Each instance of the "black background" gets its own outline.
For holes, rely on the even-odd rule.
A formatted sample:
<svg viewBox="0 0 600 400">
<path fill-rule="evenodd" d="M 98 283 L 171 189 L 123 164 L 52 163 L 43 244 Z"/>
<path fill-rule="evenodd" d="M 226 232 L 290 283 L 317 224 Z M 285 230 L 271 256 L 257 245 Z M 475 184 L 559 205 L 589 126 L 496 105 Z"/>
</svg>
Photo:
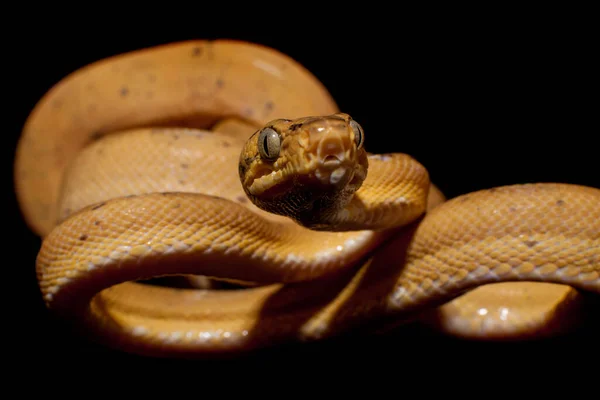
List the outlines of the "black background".
<svg viewBox="0 0 600 400">
<path fill-rule="evenodd" d="M 600 187 L 598 172 L 597 117 L 592 101 L 597 101 L 597 70 L 586 24 L 562 15 L 546 17 L 537 10 L 523 17 L 520 9 L 498 17 L 486 12 L 475 16 L 424 13 L 401 15 L 380 10 L 376 17 L 365 19 L 357 9 L 344 15 L 325 11 L 289 14 L 281 10 L 279 16 L 246 16 L 247 28 L 242 29 L 221 14 L 194 14 L 194 19 L 182 21 L 172 16 L 146 21 L 116 16 L 98 21 L 88 20 L 94 13 L 34 23 L 23 17 L 19 33 L 6 32 L 5 47 L 9 109 L 4 128 L 8 140 L 5 172 L 11 170 L 16 143 L 26 117 L 40 97 L 65 75 L 89 63 L 111 55 L 165 43 L 196 38 L 230 38 L 248 40 L 276 48 L 304 65 L 326 85 L 342 110 L 360 122 L 368 135 L 367 147 L 370 152 L 405 152 L 413 155 L 427 167 L 434 182 L 450 197 L 475 190 L 512 183 L 558 181 Z M 473 357 L 480 364 L 504 362 L 517 354 L 529 361 L 550 353 L 588 356 L 598 330 L 588 330 L 568 338 L 531 344 L 493 344 L 469 343 L 428 336 L 419 331 L 375 341 L 350 340 L 273 350 L 235 361 L 244 366 L 275 362 L 316 362 L 328 366 L 385 360 L 423 361 L 435 355 L 437 360 Z M 28 361 L 44 363 L 45 357 L 54 357 L 75 365 L 91 365 L 103 362 L 125 365 L 180 365 L 178 361 L 149 361 L 90 345 L 60 329 L 45 312 L 35 283 L 34 262 L 40 243 L 22 221 L 11 189 L 10 242 L 16 245 L 5 265 L 15 296 L 7 305 L 20 327 L 10 334 L 13 339 L 27 338 L 27 345 L 15 346 Z M 180 16 L 193 12 L 182 8 Z M 194 368 L 207 364 L 193 361 Z"/>
</svg>

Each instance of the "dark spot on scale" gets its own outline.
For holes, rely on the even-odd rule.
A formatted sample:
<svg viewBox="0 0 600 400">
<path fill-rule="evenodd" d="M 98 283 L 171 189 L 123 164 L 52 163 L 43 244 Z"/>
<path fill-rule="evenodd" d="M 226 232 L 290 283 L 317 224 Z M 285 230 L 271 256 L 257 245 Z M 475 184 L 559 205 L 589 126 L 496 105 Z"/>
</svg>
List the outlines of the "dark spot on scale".
<svg viewBox="0 0 600 400">
<path fill-rule="evenodd" d="M 189 164 L 185 163 L 181 163 L 181 167 L 185 169 L 187 169 L 189 166 Z"/>
<path fill-rule="evenodd" d="M 530 240 L 526 241 L 524 241 L 525 245 L 530 248 L 531 248 L 537 244 L 538 244 L 538 241 Z"/>
<path fill-rule="evenodd" d="M 172 136 L 174 140 L 178 140 L 179 139 L 179 135 L 177 134 L 172 134 Z"/>
<path fill-rule="evenodd" d="M 185 180 L 179 179 L 178 182 L 179 184 L 183 185 L 187 182 Z"/>
<path fill-rule="evenodd" d="M 516 207 L 512 206 L 510 208 L 509 206 L 509 210 L 510 212 L 514 212 L 518 209 Z"/>
<path fill-rule="evenodd" d="M 192 50 L 192 56 L 198 56 L 202 55 L 203 51 L 204 50 L 200 47 L 194 47 Z"/>
<path fill-rule="evenodd" d="M 173 208 L 180 208 L 181 206 L 181 204 L 179 203 L 175 203 L 173 206 Z"/>
<path fill-rule="evenodd" d="M 148 77 L 148 82 L 152 82 L 151 83 L 156 81 L 156 75 L 152 74 L 149 74 Z"/>
<path fill-rule="evenodd" d="M 251 108 L 246 108 L 244 111 L 244 115 L 248 117 L 250 117 L 254 114 L 254 110 Z"/>
<path fill-rule="evenodd" d="M 219 88 L 223 88 L 224 84 L 224 81 L 221 79 L 217 79 L 216 84 L 217 87 Z"/>
<path fill-rule="evenodd" d="M 90 133 L 90 139 L 94 141 L 95 141 L 102 137 L 102 133 L 98 131 L 97 131 Z"/>
<path fill-rule="evenodd" d="M 243 204 L 248 202 L 248 201 L 247 197 L 240 195 L 236 197 L 236 199 L 238 202 Z"/>
<path fill-rule="evenodd" d="M 91 210 L 95 210 L 99 209 L 105 205 L 106 205 L 106 202 L 101 202 L 103 203 L 100 203 L 92 207 Z"/>
<path fill-rule="evenodd" d="M 86 234 L 82 234 L 79 238 L 79 240 L 84 241 L 88 238 L 88 235 Z"/>
<path fill-rule="evenodd" d="M 125 86 L 120 89 L 120 95 L 123 97 L 127 96 L 129 92 L 129 89 Z"/>
<path fill-rule="evenodd" d="M 95 220 L 94 223 L 95 226 L 99 226 L 101 223 L 101 221 L 99 220 Z"/>
<path fill-rule="evenodd" d="M 230 143 L 226 141 L 222 141 L 222 146 L 226 148 L 230 147 L 231 145 Z"/>
<path fill-rule="evenodd" d="M 273 102 L 269 101 L 267 101 L 264 106 L 265 108 L 265 110 L 270 111 L 274 108 L 274 106 Z"/>
<path fill-rule="evenodd" d="M 560 199 L 556 201 L 556 205 L 559 206 L 563 206 L 565 203 L 565 201 L 561 199 Z"/>
<path fill-rule="evenodd" d="M 499 189 L 495 187 L 492 188 L 491 187 L 488 191 L 491 193 L 493 193 L 497 191 Z"/>
</svg>

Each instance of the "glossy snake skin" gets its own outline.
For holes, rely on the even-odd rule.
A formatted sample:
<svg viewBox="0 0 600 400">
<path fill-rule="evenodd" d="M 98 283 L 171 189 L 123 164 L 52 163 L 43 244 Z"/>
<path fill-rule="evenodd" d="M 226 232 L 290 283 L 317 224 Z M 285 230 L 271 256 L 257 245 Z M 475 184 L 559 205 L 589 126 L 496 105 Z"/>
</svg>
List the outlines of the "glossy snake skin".
<svg viewBox="0 0 600 400">
<path fill-rule="evenodd" d="M 581 291 L 600 293 L 600 189 L 564 184 L 515 185 L 470 193 L 447 201 L 430 181 L 426 168 L 408 154 L 367 154 L 368 132 L 340 110 L 322 84 L 294 60 L 268 47 L 227 40 L 175 43 L 121 55 L 86 66 L 62 80 L 41 99 L 27 120 L 15 157 L 15 187 L 26 223 L 43 239 L 36 266 L 41 293 L 48 307 L 108 346 L 145 355 L 188 356 L 255 349 L 280 343 L 320 339 L 366 327 L 370 329 L 420 318 L 447 333 L 470 338 L 522 338 L 555 333 L 565 328 L 554 323 L 579 305 Z M 239 283 L 240 289 L 159 286 L 139 281 L 160 276 L 180 276 L 192 283 L 198 276 Z"/>
</svg>

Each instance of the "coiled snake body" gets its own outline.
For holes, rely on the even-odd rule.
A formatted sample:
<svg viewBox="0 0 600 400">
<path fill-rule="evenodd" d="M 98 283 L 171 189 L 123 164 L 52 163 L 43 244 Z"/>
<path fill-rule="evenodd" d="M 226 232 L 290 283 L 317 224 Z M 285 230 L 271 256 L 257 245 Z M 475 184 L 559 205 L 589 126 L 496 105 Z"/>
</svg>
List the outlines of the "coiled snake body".
<svg viewBox="0 0 600 400">
<path fill-rule="evenodd" d="M 287 341 L 325 338 L 373 323 L 389 324 L 422 317 L 447 333 L 472 338 L 520 338 L 558 332 L 580 299 L 579 290 L 600 293 L 600 189 L 566 184 L 515 185 L 471 193 L 446 201 L 418 160 L 404 154 L 367 154 L 364 143 L 368 134 L 349 115 L 341 113 L 327 91 L 315 77 L 287 56 L 260 45 L 227 40 L 183 42 L 134 52 L 98 62 L 69 75 L 46 94 L 28 118 L 16 153 L 15 186 L 26 222 L 43 240 L 36 265 L 41 292 L 48 308 L 82 326 L 110 346 L 146 355 L 189 355 L 252 349 Z M 222 290 L 152 285 L 139 280 L 170 275 L 201 276 L 243 283 L 241 289 Z"/>
</svg>

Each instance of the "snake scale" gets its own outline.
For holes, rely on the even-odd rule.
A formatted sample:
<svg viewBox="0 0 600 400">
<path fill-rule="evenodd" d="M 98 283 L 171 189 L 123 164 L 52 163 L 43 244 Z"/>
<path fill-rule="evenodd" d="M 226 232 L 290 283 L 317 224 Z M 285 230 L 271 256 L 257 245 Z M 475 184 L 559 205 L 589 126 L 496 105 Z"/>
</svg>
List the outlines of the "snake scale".
<svg viewBox="0 0 600 400">
<path fill-rule="evenodd" d="M 581 292 L 600 293 L 600 189 L 559 183 L 520 184 L 478 191 L 447 200 L 430 180 L 427 169 L 409 154 L 367 154 L 368 133 L 348 114 L 341 113 L 328 91 L 311 73 L 288 56 L 262 45 L 232 40 L 198 41 L 167 44 L 115 56 L 90 64 L 64 78 L 39 101 L 26 122 L 15 155 L 15 188 L 25 221 L 43 239 L 36 266 L 40 289 L 47 307 L 108 346 L 144 355 L 189 356 L 250 350 L 281 343 L 321 339 L 366 327 L 373 329 L 420 319 L 448 334 L 473 339 L 541 337 L 562 331 L 581 302 Z M 150 283 L 148 278 L 184 279 L 187 287 Z"/>
</svg>

